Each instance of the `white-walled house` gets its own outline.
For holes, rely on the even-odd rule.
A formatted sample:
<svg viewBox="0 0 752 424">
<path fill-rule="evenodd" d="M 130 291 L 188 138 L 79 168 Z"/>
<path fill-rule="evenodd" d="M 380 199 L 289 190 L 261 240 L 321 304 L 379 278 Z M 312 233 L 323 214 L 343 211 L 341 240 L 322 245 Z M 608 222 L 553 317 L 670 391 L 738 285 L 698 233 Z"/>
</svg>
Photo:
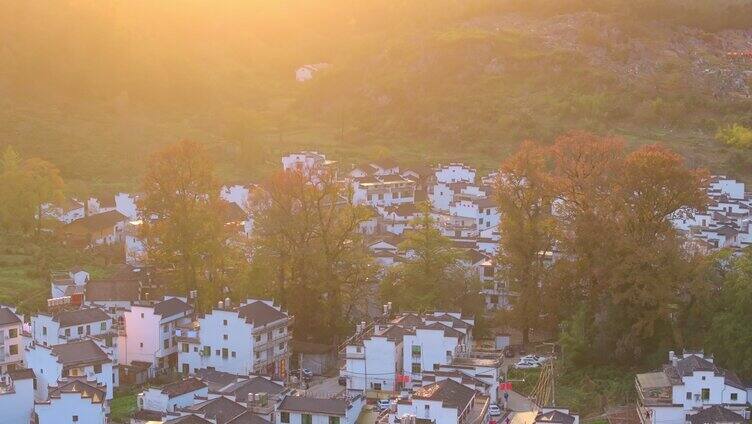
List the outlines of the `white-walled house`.
<svg viewBox="0 0 752 424">
<path fill-rule="evenodd" d="M 406 417 L 410 417 L 405 422 L 418 422 L 412 420 L 421 420 L 421 422 L 432 422 L 436 424 L 459 424 L 464 422 L 471 416 L 478 418 L 472 422 L 487 423 L 489 401 L 487 397 L 482 396 L 477 391 L 451 379 L 446 379 L 428 385 L 415 390 L 409 399 L 397 399 L 396 412 L 389 422 L 398 422 Z"/>
<path fill-rule="evenodd" d="M 295 396 L 288 395 L 284 397 L 278 406 L 275 415 L 275 423 L 280 424 L 354 424 L 359 416 L 364 404 L 363 398 L 359 395 L 345 399 L 322 399 L 309 397 Z"/>
<path fill-rule="evenodd" d="M 106 399 L 111 400 L 114 388 L 119 384 L 117 365 L 113 360 L 114 352 L 94 340 L 86 339 L 52 346 L 46 346 L 33 342 L 25 348 L 25 361 L 28 367 L 32 369 L 37 378 L 37 384 L 39 392 L 44 399 L 48 396 L 47 387 L 67 378 L 83 377 L 89 380 L 95 380 L 106 387 Z"/>
<path fill-rule="evenodd" d="M 137 396 L 137 405 L 140 410 L 145 410 L 159 412 L 172 412 L 179 408 L 184 408 L 194 404 L 197 398 L 206 398 L 208 395 L 208 385 L 194 377 L 189 377 L 165 385 L 160 387 L 150 387 L 146 389 Z"/>
<path fill-rule="evenodd" d="M 312 151 L 303 151 L 301 152 L 288 154 L 282 158 L 282 163 L 284 171 L 297 171 L 310 178 L 314 179 L 325 173 L 332 173 L 336 178 L 336 161 L 327 160 L 325 155 Z"/>
<path fill-rule="evenodd" d="M 715 365 L 711 356 L 706 356 L 702 352 L 696 353 L 686 352 L 679 356 L 672 351 L 669 355 L 669 363 L 665 364 L 660 371 L 638 374 L 635 382 L 638 395 L 638 409 L 640 418 L 643 424 L 680 424 L 688 421 L 688 417 L 712 406 L 719 406 L 749 419 L 749 415 L 746 409 L 748 400 L 746 387 L 733 372 L 721 368 Z"/>
<path fill-rule="evenodd" d="M 225 302 L 221 302 L 212 312 L 199 317 L 192 325 L 179 328 L 177 332 L 177 340 L 180 344 L 179 355 L 179 370 L 187 375 L 203 368 L 210 368 L 239 375 L 257 374 L 276 375 L 285 375 L 289 369 L 290 352 L 288 344 L 292 336 L 288 329 L 291 317 L 272 301 L 264 300 L 250 299 L 236 307 L 232 307 Z"/>
<path fill-rule="evenodd" d="M 22 367 L 23 361 L 23 347 L 22 342 L 23 320 L 23 316 L 16 313 L 15 307 L 0 305 L 0 374 Z"/>
<path fill-rule="evenodd" d="M 403 338 L 403 362 L 406 374 L 411 375 L 413 379 L 419 378 L 424 370 L 430 371 L 439 365 L 450 364 L 455 356 L 460 353 L 460 346 L 465 340 L 465 335 L 459 331 L 437 322 L 432 324 L 415 327 L 414 334 L 406 334 Z"/>
<path fill-rule="evenodd" d="M 435 172 L 435 178 L 438 183 L 454 183 L 458 182 L 475 183 L 476 171 L 475 169 L 460 163 L 452 163 L 445 166 L 440 166 Z"/>
<path fill-rule="evenodd" d="M 116 210 L 122 214 L 129 219 L 134 220 L 139 217 L 139 213 L 136 202 L 138 196 L 127 193 L 118 193 L 115 197 L 115 204 Z"/>
<path fill-rule="evenodd" d="M 175 333 L 178 327 L 191 322 L 193 310 L 184 298 L 169 297 L 157 302 L 135 302 L 130 309 L 123 313 L 125 332 L 121 336 L 119 357 L 122 363 L 130 365 L 135 361 L 151 364 L 153 371 L 177 367 L 178 359 L 178 344 Z"/>
<path fill-rule="evenodd" d="M 36 378 L 33 371 L 29 369 L 15 369 L 7 373 L 0 381 L 0 422 L 9 424 L 24 423 L 30 423 L 34 410 Z"/>
<path fill-rule="evenodd" d="M 112 245 L 118 243 L 122 240 L 125 224 L 128 220 L 126 216 L 116 210 L 112 210 L 107 212 L 86 216 L 75 220 L 67 224 L 60 229 L 60 233 L 64 236 L 69 243 L 90 247 L 102 245 Z"/>
<path fill-rule="evenodd" d="M 378 327 L 374 329 L 374 335 L 354 340 L 353 344 L 346 346 L 345 351 L 345 367 L 340 374 L 347 379 L 346 386 L 349 391 L 360 392 L 367 389 L 378 391 L 396 391 L 400 389 L 398 382 L 398 376 L 402 371 L 402 347 L 404 335 L 409 331 L 395 325 L 391 325 L 384 327 Z"/>
<path fill-rule="evenodd" d="M 85 208 L 84 204 L 73 198 L 65 198 L 62 203 L 47 203 L 42 206 L 42 215 L 46 217 L 51 218 L 66 224 L 70 223 L 85 216 Z"/>
<path fill-rule="evenodd" d="M 37 343 L 47 346 L 55 345 L 83 338 L 87 336 L 97 336 L 112 333 L 113 320 L 105 311 L 97 307 L 83 307 L 72 309 L 64 309 L 49 313 L 40 313 L 31 317 L 31 333 L 33 340 Z"/>
<path fill-rule="evenodd" d="M 107 388 L 97 382 L 79 378 L 63 382 L 58 385 L 49 388 L 49 398 L 44 401 L 38 401 L 35 405 L 35 411 L 37 418 L 37 424 L 52 424 L 63 423 L 86 424 L 105 424 L 107 420 L 106 416 L 109 410 L 106 400 Z"/>
<path fill-rule="evenodd" d="M 368 176 L 353 180 L 352 184 L 353 190 L 353 203 L 358 204 L 368 204 L 372 206 L 391 206 L 405 204 L 413 204 L 415 200 L 416 183 L 397 174 L 380 175 Z"/>
</svg>

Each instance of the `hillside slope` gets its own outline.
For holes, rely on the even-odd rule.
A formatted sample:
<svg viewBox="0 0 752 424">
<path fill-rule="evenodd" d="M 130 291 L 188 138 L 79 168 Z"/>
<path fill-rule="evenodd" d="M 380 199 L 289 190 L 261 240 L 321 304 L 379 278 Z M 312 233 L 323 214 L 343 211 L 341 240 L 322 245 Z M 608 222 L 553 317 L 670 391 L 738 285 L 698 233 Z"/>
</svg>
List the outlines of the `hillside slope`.
<svg viewBox="0 0 752 424">
<path fill-rule="evenodd" d="M 143 1 L 112 3 L 78 1 L 48 7 L 44 1 L 12 2 L 11 13 L 0 19 L 0 144 L 13 144 L 25 155 L 40 155 L 58 163 L 67 179 L 78 181 L 80 188 L 129 186 L 143 170 L 143 157 L 158 146 L 185 137 L 212 144 L 228 179 L 257 178 L 276 166 L 277 153 L 302 147 L 324 149 L 345 160 L 390 155 L 412 163 L 422 160 L 468 160 L 483 168 L 492 167 L 523 138 L 548 142 L 563 130 L 580 129 L 619 134 L 636 143 L 666 142 L 686 155 L 693 164 L 746 177 L 752 176 L 750 154 L 719 146 L 712 138 L 718 127 L 730 123 L 752 124 L 752 61 L 728 57 L 729 52 L 752 50 L 752 29 L 743 12 L 751 9 L 749 0 L 691 1 L 654 0 L 597 2 L 537 0 L 533 2 L 472 0 L 396 1 L 381 6 L 333 0 L 314 5 L 303 0 L 259 4 L 253 9 L 231 0 L 215 8 L 200 0 L 178 11 Z M 296 66 L 324 61 L 333 65 L 305 84 L 296 83 L 293 77 Z"/>
</svg>

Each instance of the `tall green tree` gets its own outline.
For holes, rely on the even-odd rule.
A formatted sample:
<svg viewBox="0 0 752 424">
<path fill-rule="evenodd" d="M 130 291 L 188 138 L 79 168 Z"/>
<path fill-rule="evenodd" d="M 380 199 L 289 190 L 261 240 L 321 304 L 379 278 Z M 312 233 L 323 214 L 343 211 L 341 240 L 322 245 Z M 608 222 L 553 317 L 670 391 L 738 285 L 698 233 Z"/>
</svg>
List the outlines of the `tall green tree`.
<svg viewBox="0 0 752 424">
<path fill-rule="evenodd" d="M 545 151 L 530 142 L 525 142 L 517 153 L 506 160 L 502 165 L 496 187 L 496 193 L 502 218 L 499 228 L 501 238 L 499 244 L 498 261 L 501 283 L 506 283 L 517 295 L 512 298 L 512 308 L 510 316 L 512 324 L 521 331 L 524 345 L 529 342 L 530 330 L 540 326 L 540 321 L 545 309 L 543 292 L 552 259 L 550 255 L 555 241 L 556 223 L 551 213 L 553 200 L 550 174 L 547 171 Z"/>
<path fill-rule="evenodd" d="M 733 261 L 731 272 L 725 276 L 721 292 L 714 313 L 710 330 L 707 335 L 706 348 L 715 354 L 724 366 L 734 370 L 744 378 L 752 378 L 752 327 L 749 322 L 752 311 L 752 251 L 748 247 L 742 256 Z"/>
<path fill-rule="evenodd" d="M 36 213 L 36 233 L 38 237 L 42 229 L 42 207 L 43 203 L 58 201 L 62 200 L 64 186 L 64 182 L 57 167 L 53 164 L 40 158 L 31 158 L 24 161 L 23 166 L 23 177 L 26 181 L 28 192 L 28 202 L 35 207 Z"/>
<path fill-rule="evenodd" d="M 143 182 L 143 196 L 139 197 L 138 205 L 142 215 L 142 235 L 145 239 L 149 262 L 161 268 L 175 269 L 178 283 L 183 290 L 198 290 L 200 303 L 207 308 L 222 296 L 221 288 L 227 281 L 226 275 L 233 253 L 228 243 L 229 233 L 225 225 L 225 204 L 219 197 L 220 187 L 215 176 L 213 162 L 204 148 L 196 142 L 183 141 L 169 146 L 153 155 Z"/>
<path fill-rule="evenodd" d="M 300 172 L 291 171 L 274 174 L 253 197 L 253 266 L 248 291 L 273 297 L 296 317 L 295 333 L 300 337 L 333 342 L 349 333 L 352 322 L 369 311 L 369 299 L 373 299 L 376 269 L 358 230 L 360 225 L 371 216 L 369 209 L 353 204 L 348 186 L 338 181 L 331 175 L 322 175 L 312 178 Z"/>
<path fill-rule="evenodd" d="M 420 214 L 412 223 L 412 229 L 405 232 L 405 241 L 398 246 L 407 256 L 406 261 L 397 265 L 389 271 L 382 283 L 382 296 L 399 310 L 408 310 L 423 311 L 436 309 L 447 310 L 460 310 L 466 313 L 477 313 L 476 305 L 483 305 L 482 300 L 477 297 L 481 287 L 478 275 L 471 270 L 461 251 L 453 248 L 451 240 L 442 235 L 428 205 L 424 204 L 420 206 Z"/>
</svg>

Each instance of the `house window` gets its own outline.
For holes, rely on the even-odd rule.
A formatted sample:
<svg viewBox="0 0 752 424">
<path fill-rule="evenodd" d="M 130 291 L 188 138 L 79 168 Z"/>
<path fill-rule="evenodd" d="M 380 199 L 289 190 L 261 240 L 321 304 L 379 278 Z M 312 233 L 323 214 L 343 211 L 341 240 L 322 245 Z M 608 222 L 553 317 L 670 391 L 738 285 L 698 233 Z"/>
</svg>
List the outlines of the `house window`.
<svg viewBox="0 0 752 424">
<path fill-rule="evenodd" d="M 221 352 L 221 350 L 220 349 L 216 349 L 215 352 L 215 356 L 220 356 Z"/>
<path fill-rule="evenodd" d="M 413 374 L 420 373 L 421 371 L 421 364 L 419 363 L 412 363 L 411 369 Z"/>
<path fill-rule="evenodd" d="M 692 392 L 687 392 L 686 395 L 686 400 L 691 400 L 692 398 Z"/>
<path fill-rule="evenodd" d="M 379 391 L 382 389 L 382 384 L 380 383 L 372 383 L 371 385 L 374 390 Z"/>
<path fill-rule="evenodd" d="M 190 371 L 190 367 L 189 364 L 182 364 L 182 372 L 184 375 L 188 375 Z"/>
<path fill-rule="evenodd" d="M 143 348 L 144 344 L 143 346 L 143 342 L 141 342 L 140 344 L 139 342 L 140 348 Z"/>
<path fill-rule="evenodd" d="M 290 417 L 289 412 L 281 412 L 280 416 L 280 420 L 281 422 L 286 424 L 290 422 Z"/>
<path fill-rule="evenodd" d="M 66 328 L 68 329 L 65 329 L 65 335 L 66 337 L 70 337 L 71 333 L 71 332 L 70 328 Z"/>
<path fill-rule="evenodd" d="M 91 334 L 91 329 L 90 325 L 86 325 L 86 333 L 87 335 Z"/>
<path fill-rule="evenodd" d="M 94 372 L 94 373 L 98 373 L 97 374 L 102 372 L 102 366 L 101 364 L 97 364 L 93 366 Z"/>
<path fill-rule="evenodd" d="M 198 352 L 198 347 L 197 346 L 193 348 L 194 353 L 195 352 Z"/>
<path fill-rule="evenodd" d="M 9 329 L 8 336 L 8 338 L 16 338 L 18 335 L 18 330 L 16 329 Z"/>
<path fill-rule="evenodd" d="M 163 341 L 163 345 L 165 349 L 169 348 L 169 339 L 167 339 Z"/>
<path fill-rule="evenodd" d="M 226 326 L 228 325 L 228 321 L 227 320 L 223 320 L 223 325 Z"/>
<path fill-rule="evenodd" d="M 183 343 L 182 346 L 182 352 L 187 353 L 189 352 L 189 344 L 187 343 Z"/>
<path fill-rule="evenodd" d="M 163 328 L 163 333 L 168 333 L 169 329 L 170 328 L 166 325 L 164 325 Z"/>
<path fill-rule="evenodd" d="M 329 419 L 329 424 L 340 424 L 340 417 L 330 416 Z"/>
<path fill-rule="evenodd" d="M 100 330 L 102 331 L 106 331 L 106 322 L 101 322 L 100 325 Z"/>
<path fill-rule="evenodd" d="M 413 345 L 412 348 L 412 354 L 415 356 L 420 356 L 421 354 L 421 346 L 417 345 Z"/>
<path fill-rule="evenodd" d="M 223 340 L 228 340 L 228 335 L 226 334 L 223 335 Z"/>
<path fill-rule="evenodd" d="M 229 355 L 229 352 L 227 348 L 222 348 L 222 357 L 223 359 L 227 359 Z"/>
<path fill-rule="evenodd" d="M 42 334 L 46 336 L 47 334 L 47 330 L 46 326 L 43 326 L 42 329 Z"/>
<path fill-rule="evenodd" d="M 78 335 L 82 335 L 83 333 L 83 326 L 79 326 L 77 329 L 77 331 Z"/>
<path fill-rule="evenodd" d="M 210 356 L 211 352 L 211 347 L 209 346 L 204 346 L 203 348 L 203 352 L 204 356 Z"/>
<path fill-rule="evenodd" d="M 258 342 L 262 341 L 261 340 L 261 336 L 260 335 L 256 335 L 255 337 L 255 341 Z"/>
<path fill-rule="evenodd" d="M 18 353 L 18 345 L 10 345 L 9 348 L 9 354 L 12 355 L 17 355 Z"/>
<path fill-rule="evenodd" d="M 301 417 L 301 423 L 304 424 L 312 424 L 312 415 L 310 414 L 302 414 Z"/>
<path fill-rule="evenodd" d="M 236 353 L 237 352 L 233 351 L 232 350 L 231 355 L 234 359 L 236 357 Z"/>
<path fill-rule="evenodd" d="M 144 313 L 141 313 L 140 316 L 142 318 L 144 318 Z"/>
<path fill-rule="evenodd" d="M 730 395 L 730 399 L 733 401 L 737 401 L 738 399 L 738 394 L 736 393 L 731 393 Z"/>
<path fill-rule="evenodd" d="M 73 415 L 72 417 L 72 421 L 74 422 L 78 422 L 78 415 Z"/>
<path fill-rule="evenodd" d="M 702 401 L 706 401 L 710 399 L 710 389 L 708 388 L 703 388 L 701 394 L 701 399 Z"/>
</svg>

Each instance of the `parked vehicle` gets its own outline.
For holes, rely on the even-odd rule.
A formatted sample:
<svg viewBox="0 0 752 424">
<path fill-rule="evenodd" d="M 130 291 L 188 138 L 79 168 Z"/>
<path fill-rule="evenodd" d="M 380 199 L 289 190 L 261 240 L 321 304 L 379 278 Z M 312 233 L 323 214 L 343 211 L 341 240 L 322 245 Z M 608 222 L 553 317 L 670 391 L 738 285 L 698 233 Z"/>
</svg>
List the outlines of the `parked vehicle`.
<svg viewBox="0 0 752 424">
<path fill-rule="evenodd" d="M 542 365 L 538 362 L 537 362 L 529 360 L 521 360 L 516 364 L 513 366 L 517 369 L 529 369 L 538 368 Z"/>
<path fill-rule="evenodd" d="M 548 361 L 548 358 L 541 356 L 533 354 L 529 355 L 527 355 L 520 358 L 521 361 L 525 361 L 536 362 L 540 364 L 542 364 Z"/>
<path fill-rule="evenodd" d="M 295 371 L 293 375 L 297 374 L 302 381 L 309 382 L 311 381 L 313 377 L 313 372 L 308 369 L 300 369 Z"/>
<path fill-rule="evenodd" d="M 390 408 L 391 406 L 391 400 L 389 399 L 379 399 L 377 402 L 377 406 L 379 411 L 384 411 Z"/>
<path fill-rule="evenodd" d="M 500 416 L 501 414 L 501 410 L 498 405 L 494 404 L 491 404 L 489 407 L 489 415 L 492 416 Z"/>
</svg>

